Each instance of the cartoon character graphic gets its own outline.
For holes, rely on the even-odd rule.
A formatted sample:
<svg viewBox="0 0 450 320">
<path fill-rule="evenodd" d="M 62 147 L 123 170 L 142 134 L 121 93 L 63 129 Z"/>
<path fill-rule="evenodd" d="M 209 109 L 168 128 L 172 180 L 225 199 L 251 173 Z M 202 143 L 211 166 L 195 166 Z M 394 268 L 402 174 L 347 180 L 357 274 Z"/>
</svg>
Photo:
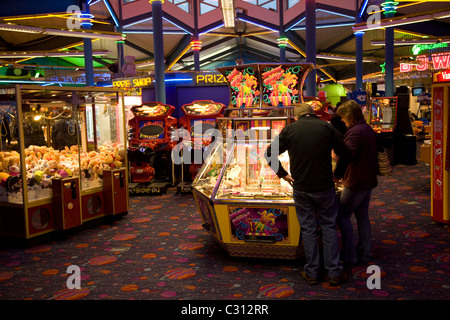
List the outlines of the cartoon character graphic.
<svg viewBox="0 0 450 320">
<path fill-rule="evenodd" d="M 262 212 L 257 211 L 261 218 L 257 219 L 251 219 L 249 222 L 248 220 L 249 228 L 246 235 L 264 235 L 268 236 L 276 233 L 279 229 L 275 225 L 276 216 L 272 213 L 268 213 L 266 209 Z"/>
</svg>

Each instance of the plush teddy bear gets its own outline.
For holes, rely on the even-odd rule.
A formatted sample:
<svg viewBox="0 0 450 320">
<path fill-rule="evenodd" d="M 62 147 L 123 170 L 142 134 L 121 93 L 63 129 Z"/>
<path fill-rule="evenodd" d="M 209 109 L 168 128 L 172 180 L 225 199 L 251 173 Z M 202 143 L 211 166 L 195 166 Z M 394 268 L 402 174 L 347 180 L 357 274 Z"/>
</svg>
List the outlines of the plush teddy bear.
<svg viewBox="0 0 450 320">
<path fill-rule="evenodd" d="M 124 58 L 125 62 L 122 67 L 122 71 L 123 75 L 125 78 L 132 77 L 136 76 L 136 67 L 134 63 L 135 61 L 135 56 L 125 56 Z"/>
</svg>

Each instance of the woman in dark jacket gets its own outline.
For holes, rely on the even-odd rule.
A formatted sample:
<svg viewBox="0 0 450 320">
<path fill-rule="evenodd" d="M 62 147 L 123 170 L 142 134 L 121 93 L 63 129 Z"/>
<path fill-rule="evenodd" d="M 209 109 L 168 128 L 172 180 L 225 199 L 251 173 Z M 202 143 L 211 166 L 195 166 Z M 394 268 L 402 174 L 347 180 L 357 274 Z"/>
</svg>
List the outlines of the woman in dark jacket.
<svg viewBox="0 0 450 320">
<path fill-rule="evenodd" d="M 378 183 L 377 178 L 378 164 L 377 160 L 376 135 L 373 129 L 366 123 L 360 106 L 355 101 L 351 100 L 343 103 L 338 110 L 338 114 L 342 119 L 348 129 L 344 137 L 345 144 L 351 155 L 349 164 L 343 178 L 343 184 L 344 188 L 341 194 L 339 205 L 338 223 L 340 228 L 342 239 L 342 245 L 341 260 L 345 263 L 368 262 L 371 257 L 371 226 L 369 216 L 369 204 L 371 197 L 372 189 L 376 187 Z M 359 237 L 356 247 L 353 232 L 353 227 L 350 218 L 354 212 L 357 223 Z"/>
</svg>

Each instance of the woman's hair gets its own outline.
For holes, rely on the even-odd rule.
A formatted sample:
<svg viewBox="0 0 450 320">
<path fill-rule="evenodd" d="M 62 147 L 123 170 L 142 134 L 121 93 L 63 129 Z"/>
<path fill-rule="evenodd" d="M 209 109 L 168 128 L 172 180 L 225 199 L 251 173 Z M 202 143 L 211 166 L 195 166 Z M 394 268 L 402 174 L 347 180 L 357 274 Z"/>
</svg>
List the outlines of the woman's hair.
<svg viewBox="0 0 450 320">
<path fill-rule="evenodd" d="M 229 109 L 225 110 L 223 117 L 224 115 L 224 117 L 228 117 L 232 112 L 236 110 L 237 111 L 239 110 L 237 109 Z"/>
<path fill-rule="evenodd" d="M 340 105 L 337 111 L 337 115 L 338 115 L 342 118 L 347 120 L 351 126 L 352 125 L 353 125 L 361 120 L 364 120 L 364 115 L 363 117 L 362 109 L 358 103 L 356 101 L 352 100 L 348 100 Z"/>
</svg>

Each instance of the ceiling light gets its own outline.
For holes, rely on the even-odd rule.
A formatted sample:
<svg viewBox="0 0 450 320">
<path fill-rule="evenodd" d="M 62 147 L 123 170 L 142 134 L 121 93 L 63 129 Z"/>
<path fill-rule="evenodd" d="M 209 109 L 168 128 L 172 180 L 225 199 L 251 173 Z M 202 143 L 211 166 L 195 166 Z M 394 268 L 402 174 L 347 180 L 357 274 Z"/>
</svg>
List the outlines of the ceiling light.
<svg viewBox="0 0 450 320">
<path fill-rule="evenodd" d="M 445 11 L 437 13 L 423 15 L 412 17 L 402 17 L 390 19 L 381 20 L 380 23 L 373 25 L 367 25 L 366 23 L 362 23 L 354 26 L 353 29 L 355 31 L 360 31 L 375 30 L 385 28 L 417 23 L 428 21 L 436 19 L 442 19 L 450 16 L 450 11 Z"/>
<path fill-rule="evenodd" d="M 90 30 L 76 31 L 61 29 L 45 29 L 44 27 L 43 32 L 44 34 L 55 35 L 59 36 L 74 37 L 94 39 L 117 40 L 121 40 L 123 39 L 123 35 L 118 33 L 103 33 L 105 32 L 100 33 L 93 31 Z"/>
<path fill-rule="evenodd" d="M 440 39 L 436 40 L 400 40 L 394 41 L 394 45 L 397 46 L 401 46 L 406 45 L 410 46 L 411 45 L 422 44 L 422 45 L 426 44 L 430 44 L 446 43 L 450 43 L 450 39 Z M 371 40 L 371 45 L 378 46 L 384 46 L 386 41 L 382 40 L 373 40 L 372 42 Z"/>
<path fill-rule="evenodd" d="M 226 27 L 230 27 L 234 28 L 235 24 L 235 14 L 234 1 L 232 0 L 221 0 L 221 6 L 223 18 L 224 26 Z"/>
<path fill-rule="evenodd" d="M 121 33 L 103 32 L 96 31 L 90 30 L 83 30 L 61 29 L 50 29 L 33 26 L 21 25 L 9 23 L 0 23 L 0 30 L 16 32 L 20 32 L 29 33 L 40 34 L 38 33 L 53 35 L 70 37 L 85 38 L 95 39 L 116 40 L 122 40 L 123 36 Z"/>
<path fill-rule="evenodd" d="M 9 58 L 14 59 L 18 58 L 35 57 L 82 57 L 84 56 L 84 51 L 75 51 L 73 52 L 0 52 L 0 58 L 8 59 Z M 110 51 L 93 51 L 92 54 L 94 56 L 103 56 L 107 55 Z"/>
<path fill-rule="evenodd" d="M 26 26 L 22 25 L 18 25 L 10 23 L 0 23 L 0 30 L 17 32 L 32 33 L 40 33 L 42 32 L 42 28 L 38 27 Z"/>
<path fill-rule="evenodd" d="M 356 61 L 356 57 L 348 56 L 341 56 L 325 54 L 318 54 L 317 53 L 316 58 L 325 59 L 335 60 L 346 61 Z M 378 62 L 376 59 L 364 58 L 363 57 L 363 62 Z"/>
</svg>

